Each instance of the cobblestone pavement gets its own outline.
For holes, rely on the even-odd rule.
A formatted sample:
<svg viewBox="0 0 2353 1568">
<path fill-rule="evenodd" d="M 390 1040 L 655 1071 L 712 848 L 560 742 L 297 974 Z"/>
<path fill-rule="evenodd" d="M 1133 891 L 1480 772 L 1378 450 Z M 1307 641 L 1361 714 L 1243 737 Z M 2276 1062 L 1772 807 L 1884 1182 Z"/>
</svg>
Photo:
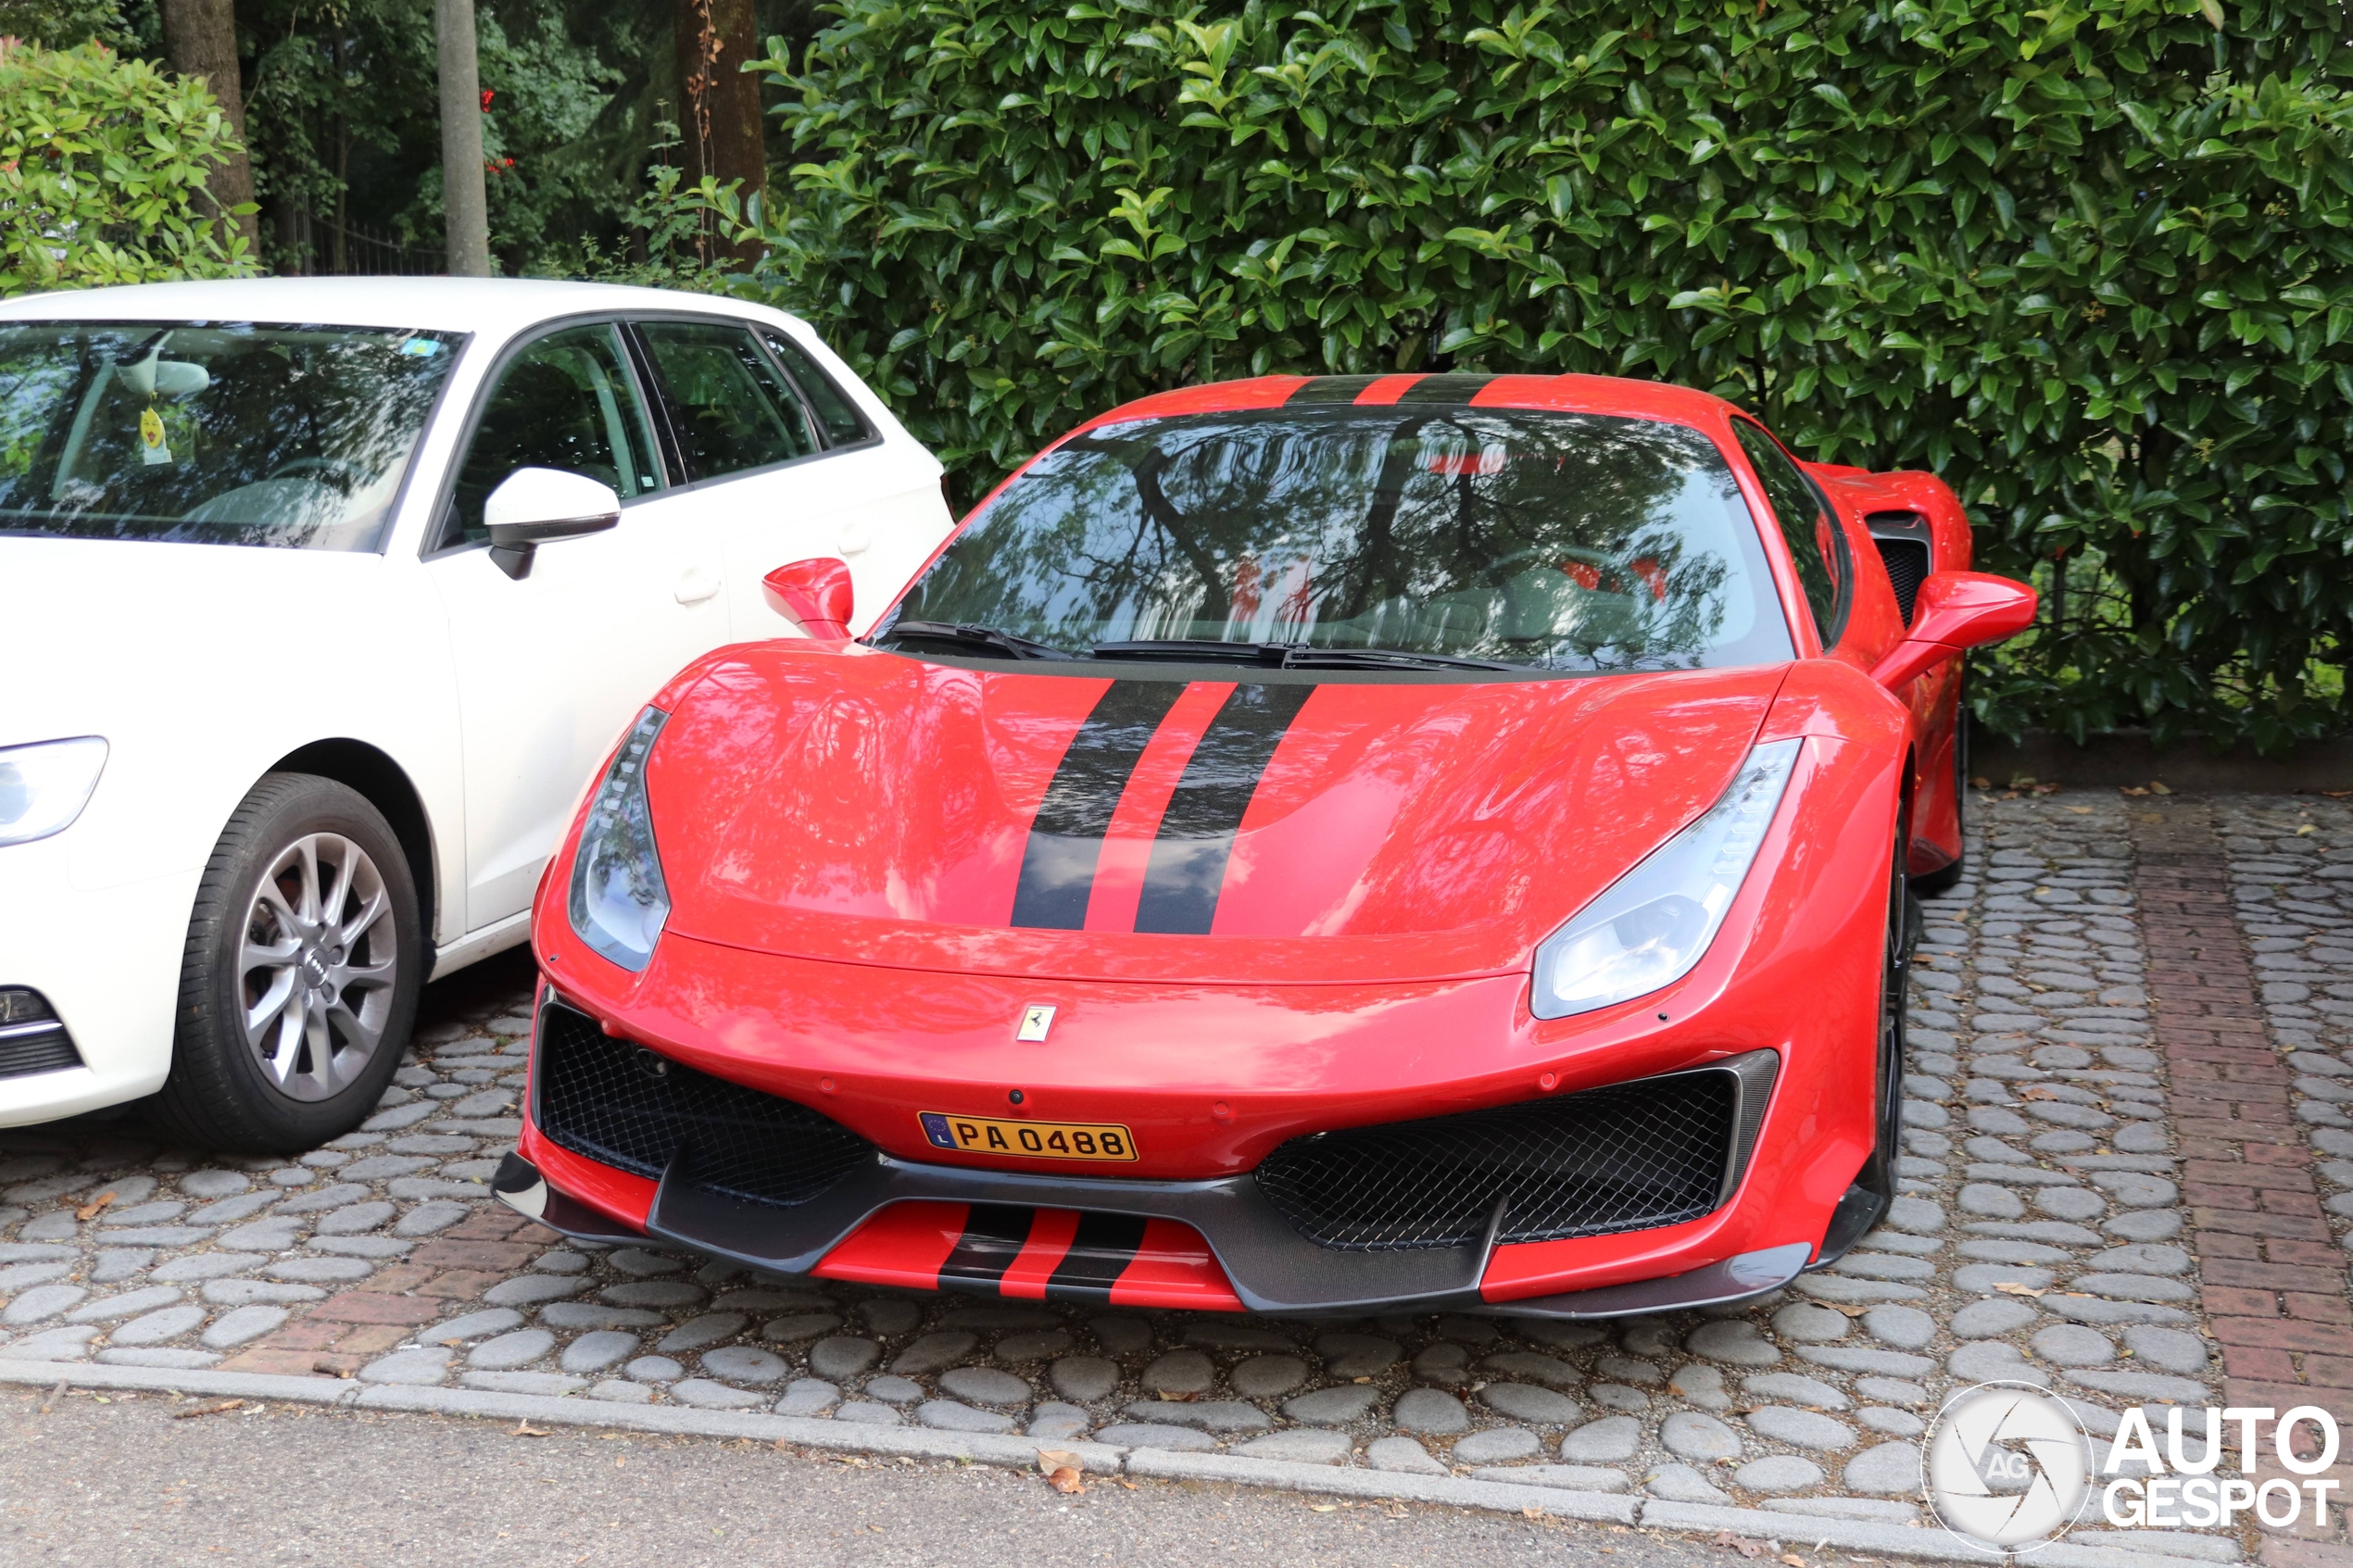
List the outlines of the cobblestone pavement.
<svg viewBox="0 0 2353 1568">
<path fill-rule="evenodd" d="M 2105 1435 L 2124 1408 L 2233 1403 L 2322 1405 L 2353 1419 L 2353 1351 L 2343 1244 L 2353 1197 L 2353 809 L 2322 797 L 2159 797 L 2069 792 L 1975 801 L 1970 880 L 1928 905 L 1915 982 L 1902 1198 L 1849 1258 L 1762 1301 L 1599 1326 L 1456 1315 L 1319 1323 L 988 1301 L 766 1278 L 655 1249 L 565 1243 L 489 1202 L 484 1181 L 517 1133 L 528 972 L 521 964 L 434 987 L 414 1060 L 365 1129 L 291 1162 L 223 1159 L 142 1141 L 131 1121 L 0 1132 L 0 1356 L 290 1373 L 996 1432 L 1500 1479 L 1904 1524 L 1919 1521 L 1919 1436 L 1943 1397 L 1992 1377 L 2047 1385 Z M 2346 1562 L 2340 1526 L 2315 1539 L 2262 1541 L 2254 1532 L 2134 1532 L 2132 1544 L 2212 1562 Z M 2080 1529 L 2078 1544 L 2125 1546 L 2116 1533 Z"/>
</svg>

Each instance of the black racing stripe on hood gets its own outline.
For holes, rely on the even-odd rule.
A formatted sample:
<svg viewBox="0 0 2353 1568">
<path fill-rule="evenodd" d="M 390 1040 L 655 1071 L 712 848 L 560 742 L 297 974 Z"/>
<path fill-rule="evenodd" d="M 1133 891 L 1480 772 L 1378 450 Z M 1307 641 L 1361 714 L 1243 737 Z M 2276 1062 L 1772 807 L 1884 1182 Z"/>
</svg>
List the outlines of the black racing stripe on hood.
<svg viewBox="0 0 2353 1568">
<path fill-rule="evenodd" d="M 1206 934 L 1210 931 L 1234 837 L 1260 780 L 1284 734 L 1315 687 L 1311 684 L 1238 684 L 1206 730 L 1192 755 L 1163 818 L 1141 891 L 1135 928 L 1139 933 Z"/>
<path fill-rule="evenodd" d="M 1048 1299 L 1108 1301 L 1113 1286 L 1135 1259 L 1144 1236 L 1147 1221 L 1139 1216 L 1082 1211 L 1070 1249 L 1050 1276 L 1045 1287 Z"/>
<path fill-rule="evenodd" d="M 1071 741 L 1042 799 L 1025 848 L 1011 922 L 1013 927 L 1083 930 L 1103 838 L 1133 770 L 1170 709 L 1186 689 L 1184 682 L 1117 680 L 1107 688 Z"/>
<path fill-rule="evenodd" d="M 1037 1210 L 1029 1207 L 986 1204 L 970 1205 L 965 1230 L 938 1271 L 938 1283 L 943 1286 L 953 1281 L 995 1286 L 1028 1242 Z"/>
<path fill-rule="evenodd" d="M 1285 406 L 1328 404 L 1351 404 L 1379 377 L 1370 375 L 1336 375 L 1313 377 L 1302 383 L 1284 401 Z"/>
</svg>

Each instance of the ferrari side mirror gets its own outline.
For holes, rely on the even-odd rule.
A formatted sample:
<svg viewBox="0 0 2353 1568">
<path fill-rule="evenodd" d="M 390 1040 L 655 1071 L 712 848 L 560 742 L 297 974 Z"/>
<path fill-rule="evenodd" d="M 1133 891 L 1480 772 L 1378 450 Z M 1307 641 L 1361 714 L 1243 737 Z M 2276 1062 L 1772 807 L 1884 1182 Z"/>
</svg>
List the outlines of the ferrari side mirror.
<svg viewBox="0 0 2353 1568">
<path fill-rule="evenodd" d="M 849 627 L 854 612 L 854 592 L 849 568 L 838 558 L 812 558 L 779 567 L 762 578 L 764 595 L 772 608 L 798 624 L 812 640 L 846 641 L 850 637 Z"/>
<path fill-rule="evenodd" d="M 1906 639 L 1891 647 L 1870 672 L 1874 682 L 1896 691 L 1945 659 L 1973 647 L 2005 639 L 2032 623 L 2039 599 L 2033 588 L 1990 573 L 1950 571 L 1931 574 L 1919 586 L 1911 628 Z"/>
</svg>

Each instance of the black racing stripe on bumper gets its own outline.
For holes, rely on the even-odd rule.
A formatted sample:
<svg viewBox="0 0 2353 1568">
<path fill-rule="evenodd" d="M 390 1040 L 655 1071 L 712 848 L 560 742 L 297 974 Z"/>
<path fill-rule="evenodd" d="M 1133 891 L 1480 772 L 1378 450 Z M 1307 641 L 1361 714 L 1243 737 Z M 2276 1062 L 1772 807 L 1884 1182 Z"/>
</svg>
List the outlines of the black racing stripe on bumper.
<svg viewBox="0 0 2353 1568">
<path fill-rule="evenodd" d="M 938 1283 L 944 1286 L 953 1281 L 994 1287 L 1027 1243 L 1037 1210 L 1032 1207 L 988 1204 L 972 1204 L 963 1235 L 938 1271 Z"/>
<path fill-rule="evenodd" d="M 1379 377 L 1368 375 L 1332 375 L 1313 377 L 1302 383 L 1284 401 L 1285 407 L 1325 404 L 1351 404 Z"/>
<path fill-rule="evenodd" d="M 1011 922 L 1013 927 L 1082 930 L 1104 836 L 1131 773 L 1165 716 L 1186 688 L 1184 682 L 1116 680 L 1110 684 L 1072 739 L 1043 797 L 1026 845 Z"/>
<path fill-rule="evenodd" d="M 1107 1301 L 1114 1284 L 1133 1261 L 1140 1247 L 1148 1221 L 1140 1216 L 1087 1211 L 1082 1214 L 1070 1249 L 1050 1277 L 1045 1288 L 1049 1299 Z"/>
<path fill-rule="evenodd" d="M 1314 685 L 1243 684 L 1234 688 L 1196 746 L 1164 814 L 1150 859 L 1135 925 L 1138 933 L 1207 934 L 1211 928 L 1233 841 L 1253 794 L 1284 734 L 1315 689 Z"/>
</svg>

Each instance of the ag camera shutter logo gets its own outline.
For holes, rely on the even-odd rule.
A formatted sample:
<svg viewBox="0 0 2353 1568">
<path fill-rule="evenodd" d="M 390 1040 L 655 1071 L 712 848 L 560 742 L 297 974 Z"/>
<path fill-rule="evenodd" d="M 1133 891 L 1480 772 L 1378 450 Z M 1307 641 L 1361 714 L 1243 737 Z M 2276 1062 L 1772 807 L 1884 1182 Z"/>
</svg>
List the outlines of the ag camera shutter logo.
<svg viewBox="0 0 2353 1568">
<path fill-rule="evenodd" d="M 1936 1517 L 1953 1533 L 1981 1550 L 2013 1551 L 2048 1545 L 2082 1514 L 2091 1475 L 2090 1442 L 2082 1427 L 2069 1408 L 2031 1385 L 1994 1383 L 1967 1389 L 1945 1405 L 1926 1442 L 1923 1490 Z"/>
<path fill-rule="evenodd" d="M 1964 1390 L 1944 1406 L 1925 1442 L 1923 1492 L 1939 1522 L 1966 1545 L 1991 1552 L 2030 1551 L 2048 1544 L 2095 1511 L 2111 1528 L 2237 1528 L 2236 1516 L 2251 1511 L 2267 1528 L 2299 1524 L 2308 1497 L 2316 1524 L 2329 1525 L 2329 1497 L 2339 1482 L 2319 1475 L 2335 1463 L 2341 1436 L 2334 1416 L 2319 1407 L 2203 1409 L 2203 1436 L 2186 1428 L 2183 1408 L 2169 1409 L 2161 1443 L 2142 1407 L 2127 1408 L 2095 1474 L 2093 1443 L 2070 1406 L 2032 1385 L 1992 1382 Z M 2272 1476 L 2255 1481 L 2265 1426 L 2281 1465 L 2304 1480 Z M 2225 1429 L 2236 1426 L 2237 1479 L 2215 1474 L 2225 1454 Z"/>
</svg>

